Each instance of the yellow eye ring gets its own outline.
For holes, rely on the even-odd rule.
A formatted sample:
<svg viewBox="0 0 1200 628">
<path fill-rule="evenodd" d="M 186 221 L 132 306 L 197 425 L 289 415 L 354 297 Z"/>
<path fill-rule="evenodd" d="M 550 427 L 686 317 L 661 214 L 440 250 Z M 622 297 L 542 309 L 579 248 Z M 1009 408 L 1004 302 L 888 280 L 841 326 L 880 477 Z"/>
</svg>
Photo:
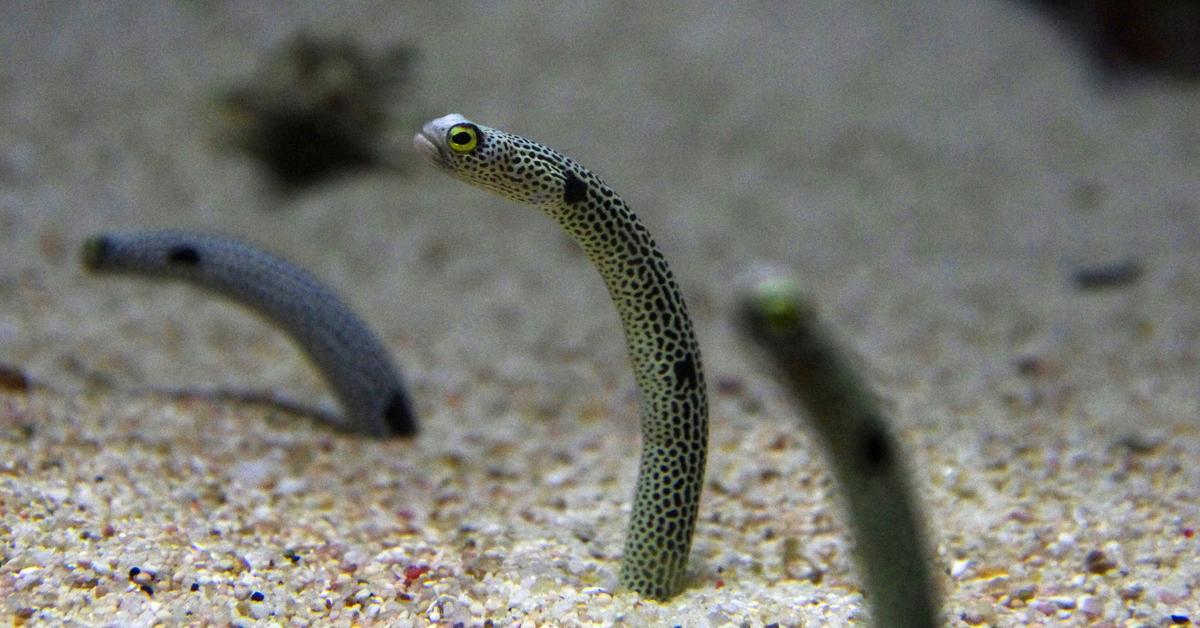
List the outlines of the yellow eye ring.
<svg viewBox="0 0 1200 628">
<path fill-rule="evenodd" d="M 447 144 L 454 151 L 460 153 L 467 153 L 472 151 L 478 146 L 479 140 L 479 129 L 473 125 L 456 125 L 451 127 L 447 134 Z"/>
</svg>

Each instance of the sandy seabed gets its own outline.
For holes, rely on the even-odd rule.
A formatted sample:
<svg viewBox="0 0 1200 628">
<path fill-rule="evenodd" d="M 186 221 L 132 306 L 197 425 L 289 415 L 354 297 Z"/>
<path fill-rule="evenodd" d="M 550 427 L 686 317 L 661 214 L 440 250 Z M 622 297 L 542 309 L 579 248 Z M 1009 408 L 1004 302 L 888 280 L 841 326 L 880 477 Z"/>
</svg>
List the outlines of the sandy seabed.
<svg viewBox="0 0 1200 628">
<path fill-rule="evenodd" d="M 826 466 L 790 400 L 733 325 L 734 277 L 763 262 L 794 271 L 862 361 L 894 419 L 928 515 L 947 624 L 1160 626 L 1200 621 L 1200 87 L 1163 81 L 1105 82 L 1065 34 L 1023 5 L 1005 1 L 891 7 L 867 1 L 745 8 L 663 5 L 643 14 L 623 4 L 358 3 L 335 9 L 320 3 L 5 3 L 0 6 L 0 364 L 25 372 L 36 385 L 0 387 L 0 614 L 17 623 L 90 625 L 241 624 L 833 626 L 869 623 L 845 525 Z M 703 347 L 713 412 L 709 470 L 685 593 L 662 604 L 616 588 L 639 442 L 636 389 L 603 284 L 571 241 L 547 217 L 459 184 L 425 167 L 406 145 L 421 121 L 452 111 L 542 140 L 581 160 L 621 192 L 656 235 L 686 292 Z M 74 249 L 94 231 L 155 227 L 201 228 L 243 237 L 300 263 L 336 287 L 375 328 L 400 361 L 420 414 L 422 434 L 413 441 L 369 441 L 266 406 L 161 393 L 176 388 L 271 390 L 309 404 L 329 404 L 326 389 L 288 341 L 254 315 L 186 287 L 84 276 Z M 264 54 L 300 30 L 349 35 L 371 48 L 408 41 L 421 52 L 410 95 L 394 124 L 400 172 L 367 172 L 290 195 L 275 194 L 252 164 L 220 141 L 215 103 L 222 90 L 253 75 Z M 1075 268 L 1133 259 L 1144 271 L 1130 286 L 1082 291 L 1070 281 Z"/>
</svg>

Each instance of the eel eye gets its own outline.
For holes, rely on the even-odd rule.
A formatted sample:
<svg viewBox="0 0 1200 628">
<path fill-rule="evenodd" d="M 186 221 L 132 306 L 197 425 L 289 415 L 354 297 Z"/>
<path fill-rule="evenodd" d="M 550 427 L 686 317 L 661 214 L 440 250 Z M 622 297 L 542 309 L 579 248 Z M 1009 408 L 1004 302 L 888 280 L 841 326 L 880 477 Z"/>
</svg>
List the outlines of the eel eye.
<svg viewBox="0 0 1200 628">
<path fill-rule="evenodd" d="M 792 333 L 801 327 L 805 319 L 813 315 L 810 306 L 803 300 L 799 286 L 787 279 L 775 279 L 766 281 L 759 286 L 756 298 L 758 308 L 763 321 L 772 333 Z"/>
<path fill-rule="evenodd" d="M 447 143 L 452 150 L 459 153 L 469 153 L 477 147 L 479 142 L 479 129 L 473 125 L 462 124 L 451 127 L 447 134 Z"/>
</svg>

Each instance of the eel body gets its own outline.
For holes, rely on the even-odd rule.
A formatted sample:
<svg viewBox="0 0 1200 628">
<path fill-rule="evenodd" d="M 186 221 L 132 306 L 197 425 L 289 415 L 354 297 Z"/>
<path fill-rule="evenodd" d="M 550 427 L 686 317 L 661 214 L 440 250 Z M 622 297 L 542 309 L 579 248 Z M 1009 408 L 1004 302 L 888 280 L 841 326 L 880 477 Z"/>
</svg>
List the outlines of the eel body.
<svg viewBox="0 0 1200 628">
<path fill-rule="evenodd" d="M 819 319 L 815 308 L 792 281 L 774 277 L 759 282 L 742 305 L 739 319 L 744 329 L 770 357 L 780 375 L 804 408 L 807 420 L 825 449 L 855 538 L 856 557 L 876 625 L 888 628 L 925 628 L 939 625 L 938 594 L 931 567 L 921 511 L 911 486 L 901 446 L 891 433 L 886 416 L 831 333 Z"/>
<path fill-rule="evenodd" d="M 310 273 L 285 260 L 239 240 L 210 234 L 184 231 L 145 231 L 94 235 L 83 246 L 83 265 L 91 272 L 183 281 L 220 295 L 249 308 L 283 330 L 310 359 L 336 394 L 344 413 L 345 429 L 375 437 L 415 435 L 417 425 L 409 397 L 388 351 L 358 316 L 331 290 Z"/>
<path fill-rule="evenodd" d="M 428 122 L 414 139 L 414 146 L 435 166 L 458 179 L 546 212 L 580 245 L 605 282 L 620 317 L 637 384 L 641 390 L 643 447 L 621 574 L 621 583 L 645 596 L 661 600 L 672 597 L 681 590 L 696 519 L 705 470 L 708 433 L 707 397 L 700 352 L 682 294 L 666 261 L 648 230 L 614 190 L 576 161 L 533 140 L 471 122 L 455 113 Z"/>
</svg>

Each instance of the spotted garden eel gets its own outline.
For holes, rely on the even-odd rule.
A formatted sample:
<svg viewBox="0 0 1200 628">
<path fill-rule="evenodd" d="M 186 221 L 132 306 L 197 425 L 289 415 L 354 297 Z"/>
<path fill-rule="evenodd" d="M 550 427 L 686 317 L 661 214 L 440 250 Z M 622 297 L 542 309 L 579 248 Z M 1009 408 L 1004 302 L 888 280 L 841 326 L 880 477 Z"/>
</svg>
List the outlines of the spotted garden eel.
<svg viewBox="0 0 1200 628">
<path fill-rule="evenodd" d="M 243 242 L 225 237 L 185 231 L 149 231 L 105 234 L 92 237 L 83 245 L 83 264 L 88 271 L 182 280 L 221 295 L 253 310 L 286 332 L 313 362 L 337 396 L 345 414 L 346 429 L 374 437 L 415 435 L 417 427 L 411 404 L 387 350 L 363 322 L 335 294 L 312 275 L 293 264 Z"/>
<path fill-rule="evenodd" d="M 858 562 L 877 627 L 925 628 L 939 625 L 937 597 L 920 511 L 908 482 L 901 449 L 889 431 L 887 420 L 872 396 L 795 283 L 775 276 L 757 282 L 744 302 L 739 316 L 744 329 L 768 353 L 805 409 L 809 422 L 827 451 L 854 532 Z"/>
<path fill-rule="evenodd" d="M 681 292 L 665 260 L 646 227 L 610 187 L 576 161 L 535 141 L 474 123 L 455 113 L 428 122 L 414 138 L 414 145 L 433 165 L 465 182 L 536 207 L 553 217 L 580 246 L 602 275 L 621 319 L 635 376 L 641 391 L 643 448 L 621 572 L 621 584 L 648 598 L 669 599 L 681 590 L 705 472 L 708 424 L 706 390 L 699 349 Z"/>
</svg>

